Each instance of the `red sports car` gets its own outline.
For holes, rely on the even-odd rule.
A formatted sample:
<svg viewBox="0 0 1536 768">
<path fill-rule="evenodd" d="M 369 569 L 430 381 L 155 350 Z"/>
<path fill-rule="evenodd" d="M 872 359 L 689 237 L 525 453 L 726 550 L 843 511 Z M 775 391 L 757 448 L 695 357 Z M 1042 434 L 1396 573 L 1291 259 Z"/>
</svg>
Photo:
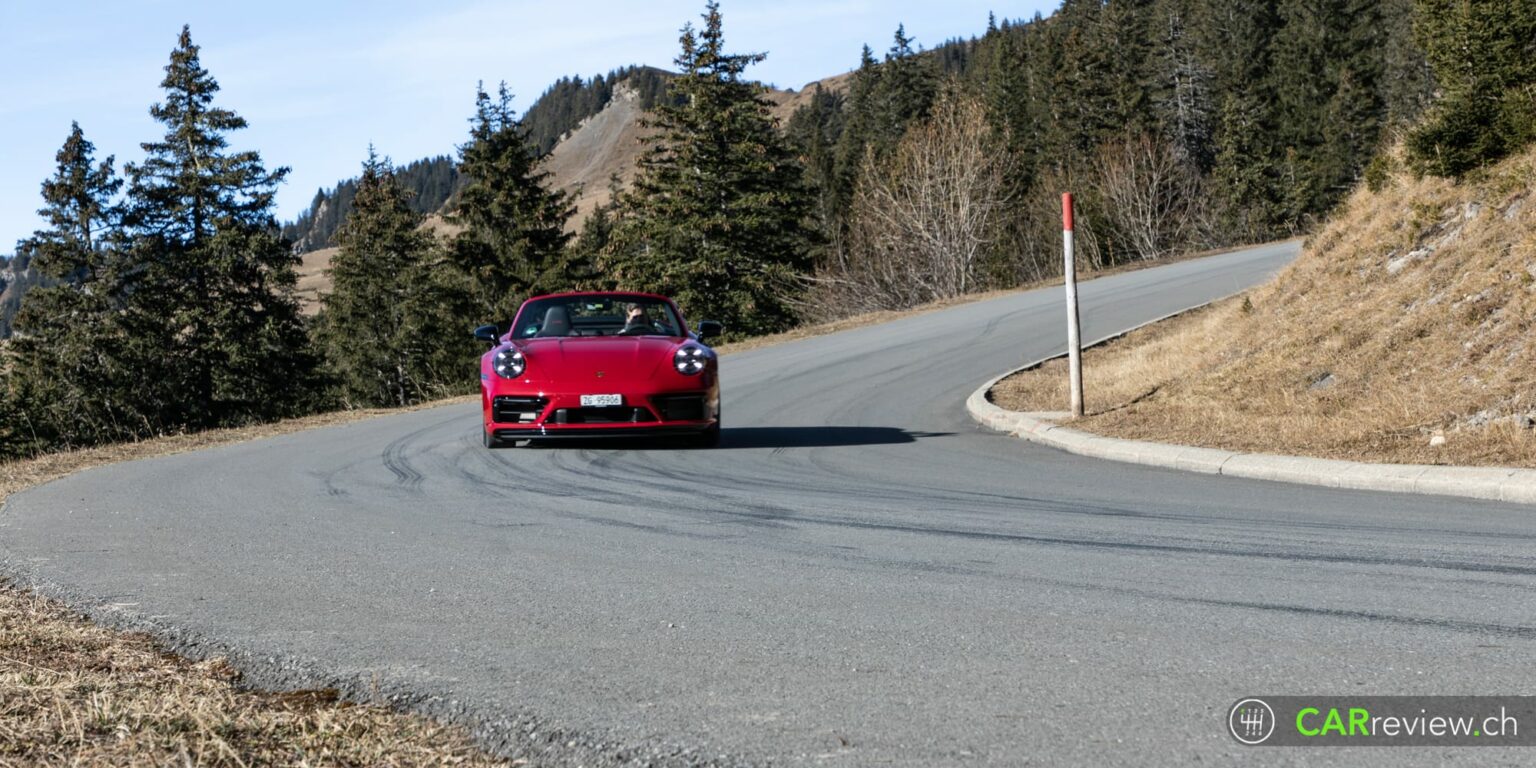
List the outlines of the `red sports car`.
<svg viewBox="0 0 1536 768">
<path fill-rule="evenodd" d="M 704 320 L 691 333 L 676 305 L 667 298 L 651 294 L 620 292 L 575 292 L 534 297 L 522 304 L 510 329 L 502 335 L 493 324 L 476 329 L 475 336 L 493 346 L 480 360 L 484 444 L 491 449 L 510 441 L 555 438 L 677 435 L 697 446 L 716 446 L 720 435 L 720 401 L 717 356 L 704 342 L 722 331 L 720 323 Z"/>
</svg>

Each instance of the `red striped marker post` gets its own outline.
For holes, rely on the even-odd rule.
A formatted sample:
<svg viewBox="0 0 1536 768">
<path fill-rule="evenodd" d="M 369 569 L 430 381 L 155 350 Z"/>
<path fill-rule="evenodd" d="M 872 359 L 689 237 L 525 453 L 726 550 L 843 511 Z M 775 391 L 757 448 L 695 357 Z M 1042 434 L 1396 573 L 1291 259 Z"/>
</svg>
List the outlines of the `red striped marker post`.
<svg viewBox="0 0 1536 768">
<path fill-rule="evenodd" d="M 1084 411 L 1080 331 L 1073 234 L 1073 200 L 1071 192 L 1062 194 L 1064 258 L 1064 279 L 1066 295 L 1068 334 L 1069 379 L 1071 403 L 1071 412 L 1074 418 L 1083 417 Z"/>
</svg>

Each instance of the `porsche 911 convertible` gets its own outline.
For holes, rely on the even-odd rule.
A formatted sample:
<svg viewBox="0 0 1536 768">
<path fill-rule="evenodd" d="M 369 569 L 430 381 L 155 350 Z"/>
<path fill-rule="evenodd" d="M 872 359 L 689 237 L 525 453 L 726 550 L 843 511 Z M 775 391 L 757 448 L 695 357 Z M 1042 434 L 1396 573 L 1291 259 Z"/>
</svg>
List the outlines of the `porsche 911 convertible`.
<svg viewBox="0 0 1536 768">
<path fill-rule="evenodd" d="M 639 437 L 669 436 L 699 447 L 718 445 L 721 427 L 717 355 L 705 342 L 723 331 L 718 322 L 703 321 L 691 332 L 674 302 L 660 295 L 623 292 L 577 292 L 534 297 L 523 303 L 511 325 L 504 333 L 492 324 L 475 329 L 475 337 L 492 344 L 482 357 L 480 370 L 484 444 L 490 449 L 517 440 L 541 441 L 554 438 Z"/>
</svg>

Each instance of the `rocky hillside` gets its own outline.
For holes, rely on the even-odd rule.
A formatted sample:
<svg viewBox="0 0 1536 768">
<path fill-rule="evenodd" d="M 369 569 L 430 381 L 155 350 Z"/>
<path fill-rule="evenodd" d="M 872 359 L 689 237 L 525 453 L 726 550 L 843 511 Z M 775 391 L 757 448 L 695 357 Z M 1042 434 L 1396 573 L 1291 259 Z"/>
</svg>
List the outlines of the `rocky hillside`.
<svg viewBox="0 0 1536 768">
<path fill-rule="evenodd" d="M 572 223 L 575 228 L 599 205 L 606 203 L 611 197 L 609 179 L 616 176 L 624 187 L 633 179 L 636 162 L 641 152 L 641 140 L 645 132 L 640 120 L 644 112 L 638 91 L 621 85 L 606 106 L 596 114 L 586 119 L 559 141 L 546 159 L 545 167 L 551 174 L 552 184 L 572 193 L 576 198 L 577 213 Z"/>
<path fill-rule="evenodd" d="M 645 109 L 643 95 L 634 89 L 622 86 L 615 89 L 613 98 L 600 112 L 584 120 L 557 143 L 546 161 L 554 185 L 575 195 L 578 210 L 570 225 L 577 230 L 594 208 L 609 201 L 611 194 L 609 180 L 617 175 L 621 188 L 626 187 L 633 178 L 644 132 L 640 122 Z M 848 73 L 809 83 L 797 90 L 770 89 L 765 97 L 773 104 L 772 113 L 782 128 L 796 110 L 809 102 L 817 87 L 840 93 L 846 92 L 852 75 Z"/>
</svg>

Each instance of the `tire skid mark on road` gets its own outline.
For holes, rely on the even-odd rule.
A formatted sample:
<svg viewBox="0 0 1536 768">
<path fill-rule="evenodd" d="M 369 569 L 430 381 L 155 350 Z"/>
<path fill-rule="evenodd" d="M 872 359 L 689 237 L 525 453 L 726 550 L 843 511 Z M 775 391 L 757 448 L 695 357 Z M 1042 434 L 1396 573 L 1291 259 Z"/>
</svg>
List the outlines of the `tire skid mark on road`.
<svg viewBox="0 0 1536 768">
<path fill-rule="evenodd" d="M 460 437 L 456 424 L 464 419 L 463 414 L 448 412 L 444 417 L 404 434 L 387 444 L 380 456 L 382 463 L 395 478 L 395 483 L 409 493 L 418 494 L 426 475 L 416 465 L 416 458 L 431 454 L 436 448 L 444 445 L 444 441 L 439 439 L 423 439 L 439 430 Z M 450 470 L 456 470 L 455 462 L 447 461 L 441 465 Z"/>
<path fill-rule="evenodd" d="M 588 481 L 598 476 L 610 487 L 646 489 L 665 499 L 653 510 L 712 525 L 728 522 L 756 527 L 794 528 L 798 523 L 887 530 L 901 533 L 987 539 L 1047 545 L 1104 548 L 1135 552 L 1160 552 L 1388 567 L 1402 567 L 1523 576 L 1536 575 L 1536 564 L 1484 562 L 1414 556 L 1365 556 L 1347 553 L 1298 551 L 1292 547 L 1222 546 L 1203 536 L 1160 537 L 1158 541 L 1122 541 L 1076 535 L 1048 536 L 936 526 L 906 525 L 844 517 L 808 516 L 791 507 L 753 501 L 791 481 L 799 492 L 822 496 L 831 508 L 848 509 L 850 495 L 873 512 L 889 513 L 881 504 L 927 502 L 930 513 L 949 507 L 959 515 L 1028 513 L 1161 520 L 1218 528 L 1227 525 L 1253 534 L 1252 521 L 1238 517 L 1148 512 L 1125 506 L 1091 504 L 970 489 L 938 489 L 931 482 L 895 485 L 880 479 L 850 487 L 850 472 L 829 463 L 839 452 L 808 448 L 796 454 L 794 463 L 777 458 L 758 466 L 782 471 L 783 475 L 737 476 L 731 489 L 716 488 L 704 503 L 682 490 L 697 481 L 696 468 L 687 462 L 694 452 L 656 454 L 648 451 L 600 449 L 549 449 L 532 454 L 557 477 L 515 466 L 508 454 L 488 454 L 462 434 L 455 440 L 491 472 L 513 470 L 545 481 L 537 486 L 513 485 L 467 470 L 461 456 L 448 463 L 465 481 L 519 494 L 578 499 L 614 507 L 620 515 L 633 510 L 634 492 L 601 491 Z M 567 509 L 550 509 L 553 514 L 590 523 L 630 527 L 664 535 L 717 538 L 668 526 L 638 524 L 629 518 L 574 513 Z M 1403 532 L 1393 527 L 1269 520 L 1264 527 L 1288 530 Z M 440 422 L 401 438 L 403 443 L 444 425 Z M 804 473 L 807 463 L 818 468 L 814 481 Z M 1480 538 L 1497 539 L 1501 536 L 1490 533 Z"/>
<path fill-rule="evenodd" d="M 1484 563 L 1452 559 L 1404 556 L 1388 557 L 1344 553 L 1312 552 L 1254 546 L 1237 547 L 1220 545 L 1205 537 L 1162 537 L 1155 541 L 1134 541 L 1075 536 L 1051 536 L 913 524 L 905 525 L 844 516 L 809 516 L 789 507 L 750 502 L 737 494 L 715 490 L 716 503 L 701 506 L 680 493 L 663 508 L 668 513 L 683 516 L 703 515 L 714 524 L 721 518 L 734 518 L 749 524 L 792 528 L 799 524 L 821 525 L 1043 545 L 1084 547 L 1132 552 L 1167 553 L 1385 567 L 1399 567 L 1536 577 L 1536 564 Z M 1210 520 L 1195 520 L 1186 515 L 1154 515 L 1123 507 L 1075 504 L 1066 507 L 1051 499 L 970 492 L 933 497 L 931 487 L 909 486 L 898 491 L 888 485 L 856 489 L 852 495 L 864 502 L 882 500 L 912 502 L 915 493 L 933 503 L 930 514 L 949 507 L 955 514 L 972 516 L 994 511 L 1013 512 L 1028 511 L 1160 519 L 1208 524 Z M 690 480 L 686 471 L 647 465 L 645 475 L 628 469 L 621 455 L 592 454 L 588 461 L 604 469 L 607 479 L 659 492 L 676 494 L 678 486 Z M 846 476 L 841 487 L 824 486 L 816 490 L 801 480 L 797 490 L 823 492 L 832 508 L 848 508 Z M 991 495 L 992 509 L 976 510 L 976 503 Z M 1251 521 L 1230 518 L 1229 524 L 1241 528 L 1251 525 Z M 772 481 L 754 481 L 765 490 L 776 484 Z M 625 499 L 602 499 L 606 502 L 624 504 Z M 870 512 L 889 512 L 877 505 Z M 660 526 L 655 532 L 676 532 Z M 717 503 L 730 498 L 731 504 Z"/>
<path fill-rule="evenodd" d="M 1536 577 L 1536 564 L 1478 562 L 1441 558 L 1402 556 L 1368 556 L 1344 553 L 1311 552 L 1252 546 L 1221 546 L 1204 537 L 1165 537 L 1155 542 L 1025 534 L 991 530 L 970 530 L 939 526 L 907 525 L 846 517 L 806 516 L 789 507 L 750 502 L 756 493 L 739 494 L 738 489 L 714 489 L 715 503 L 701 506 L 677 490 L 693 479 L 686 468 L 668 469 L 662 461 L 636 466 L 625 461 L 632 456 L 624 453 L 608 454 L 583 450 L 585 457 L 560 455 L 560 462 L 585 462 L 585 466 L 562 466 L 577 478 L 587 477 L 590 469 L 600 469 L 604 479 L 673 496 L 658 510 L 679 515 L 707 515 L 713 523 L 718 517 L 741 518 L 760 524 L 769 521 L 781 526 L 808 524 L 874 529 L 913 534 L 984 539 L 1046 545 L 1104 548 L 1135 552 L 1159 552 L 1390 567 L 1404 567 Z M 850 495 L 869 507 L 872 513 L 889 513 L 885 507 L 869 502 L 926 500 L 931 512 L 948 507 L 961 514 L 1032 511 L 1061 514 L 1163 519 L 1207 525 L 1219 520 L 1239 528 L 1251 527 L 1251 521 L 1234 518 L 1196 519 L 1188 515 L 1146 513 L 1123 506 L 1066 504 L 1050 499 L 960 490 L 936 495 L 931 484 L 894 487 L 887 483 L 849 489 L 847 474 L 827 473 L 827 478 L 841 485 L 812 484 L 803 476 L 796 477 L 797 490 L 826 496 L 825 502 L 835 508 L 848 508 Z M 735 481 L 765 491 L 781 486 L 778 480 L 737 477 Z M 623 504 L 627 499 L 605 494 L 605 502 Z M 717 503 L 730 498 L 740 509 Z M 1277 523 L 1284 527 L 1306 527 L 1300 523 Z M 990 509 L 977 510 L 977 502 L 985 502 Z M 584 493 L 581 497 L 598 500 Z"/>
<path fill-rule="evenodd" d="M 1392 557 L 1279 551 L 1253 548 L 1194 546 L 1124 540 L 1060 537 L 990 531 L 982 531 L 876 522 L 803 517 L 793 517 L 795 521 L 803 523 L 969 539 L 1153 553 L 1166 553 L 1353 565 L 1420 568 L 1478 573 L 1493 573 L 1520 576 L 1536 576 L 1536 565 L 1506 565 L 1467 561 L 1412 557 Z"/>
<path fill-rule="evenodd" d="M 315 471 L 310 474 L 320 480 L 328 496 L 333 497 L 345 497 L 351 493 L 338 483 L 338 477 L 361 464 L 365 463 L 365 459 L 349 462 L 333 469 L 326 471 Z"/>
<path fill-rule="evenodd" d="M 451 465 L 454 476 L 460 481 L 478 488 L 485 488 L 500 499 L 527 492 L 526 484 L 506 482 L 507 470 L 513 469 L 512 465 L 496 452 L 484 449 L 478 437 L 466 432 L 462 439 L 465 444 L 460 447 L 458 455 L 483 467 L 485 472 L 477 472 L 464 460 L 452 461 Z"/>
<path fill-rule="evenodd" d="M 918 525 L 900 525 L 835 515 L 830 509 L 819 515 L 778 505 L 737 500 L 722 504 L 719 498 L 705 504 L 691 503 L 686 494 L 678 494 L 663 507 L 667 512 L 684 516 L 706 516 L 713 525 L 722 517 L 792 528 L 804 524 L 1038 545 L 1082 547 L 1098 550 L 1202 557 L 1215 556 L 1387 567 L 1406 567 L 1491 573 L 1520 576 L 1536 576 L 1536 568 L 1402 557 L 1393 558 L 1211 546 L 1207 543 L 1180 545 L 1161 543 L 1043 536 Z M 1110 592 L 1145 599 L 1234 609 L 1301 614 L 1344 620 L 1373 622 L 1524 639 L 1536 639 L 1536 628 L 1438 617 L 1418 617 L 1374 611 L 1204 597 L 1073 581 L 1047 580 L 1016 574 L 1002 574 L 969 565 L 930 560 L 893 559 L 859 553 L 825 542 L 781 538 L 775 546 L 845 563 L 848 567 L 873 566 L 934 573 L 1051 584 L 1065 588 Z M 549 454 L 552 467 L 581 477 L 596 469 L 609 474 L 607 479 L 644 486 L 653 490 L 677 492 L 677 484 L 663 480 L 648 480 L 629 463 L 637 453 L 584 450 Z M 634 511 L 632 498 L 579 494 L 584 500 L 616 507 L 613 515 L 584 514 L 565 509 L 548 510 L 561 517 L 597 525 L 694 540 L 720 541 L 741 539 L 736 535 L 710 535 L 673 526 L 641 523 L 626 516 Z M 1064 511 L 1049 500 L 1007 497 L 1011 509 L 1022 500 L 1050 512 Z M 687 480 L 687 473 L 680 469 L 647 468 L 668 479 Z M 1489 582 L 1490 586 L 1519 590 L 1520 585 L 1507 582 Z M 954 509 L 955 513 L 974 513 L 974 509 Z"/>
<path fill-rule="evenodd" d="M 436 428 L 439 424 L 434 424 L 410 432 L 388 443 L 380 455 L 383 465 L 396 477 L 396 483 L 409 492 L 416 493 L 424 479 L 424 475 L 416 469 L 411 460 L 411 455 L 407 449 L 417 442 L 418 437 Z"/>
</svg>

